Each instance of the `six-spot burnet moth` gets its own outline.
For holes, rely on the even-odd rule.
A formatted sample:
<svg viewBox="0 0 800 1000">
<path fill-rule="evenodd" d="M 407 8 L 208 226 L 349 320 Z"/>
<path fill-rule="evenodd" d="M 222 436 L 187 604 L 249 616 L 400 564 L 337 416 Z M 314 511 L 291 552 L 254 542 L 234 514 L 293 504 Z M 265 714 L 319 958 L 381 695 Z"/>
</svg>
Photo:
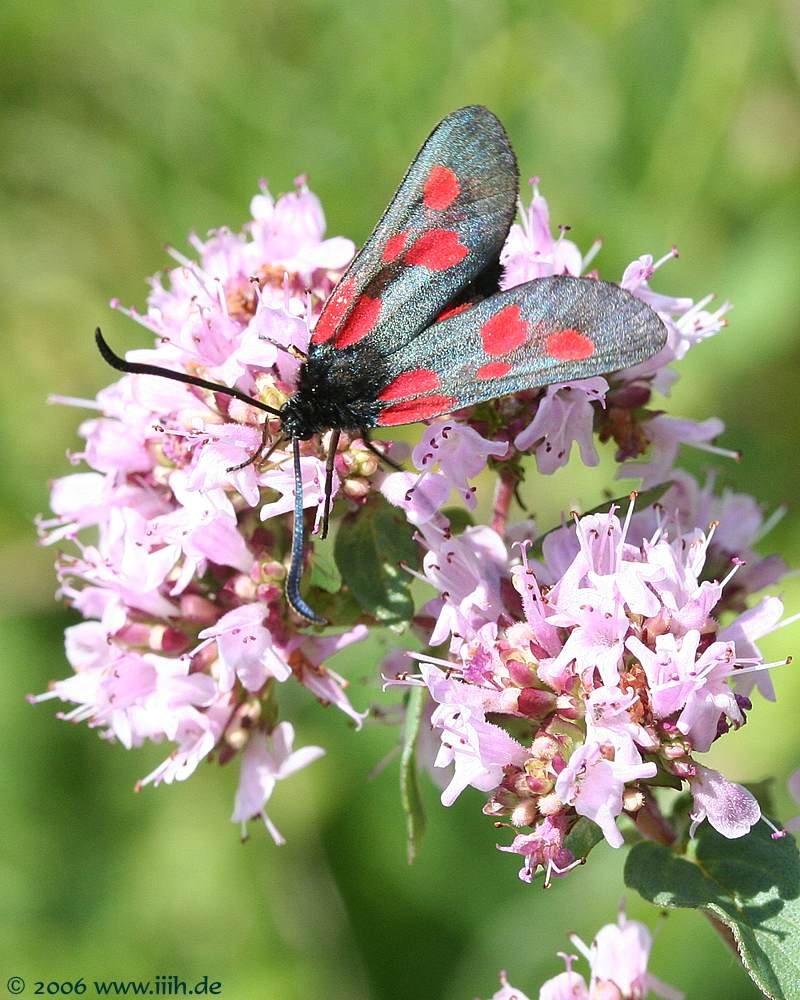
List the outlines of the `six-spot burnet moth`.
<svg viewBox="0 0 800 1000">
<path fill-rule="evenodd" d="M 304 546 L 303 504 L 299 441 L 332 430 L 327 463 L 323 537 L 327 527 L 333 467 L 340 430 L 360 433 L 369 446 L 369 429 L 413 423 L 520 390 L 616 371 L 642 362 L 664 346 L 667 331 L 654 310 L 619 286 L 596 279 L 562 275 L 541 278 L 498 292 L 499 255 L 516 212 L 519 174 L 511 144 L 497 117 L 480 105 L 454 111 L 439 123 L 414 159 L 384 215 L 325 303 L 300 368 L 294 395 L 278 410 L 229 387 L 156 366 L 127 362 L 113 353 L 97 330 L 97 342 L 104 359 L 121 371 L 164 376 L 237 398 L 281 419 L 281 434 L 274 446 L 287 440 L 292 442 L 295 483 L 293 542 L 285 595 L 293 610 L 312 623 L 325 624 L 303 599 L 299 588 Z"/>
</svg>

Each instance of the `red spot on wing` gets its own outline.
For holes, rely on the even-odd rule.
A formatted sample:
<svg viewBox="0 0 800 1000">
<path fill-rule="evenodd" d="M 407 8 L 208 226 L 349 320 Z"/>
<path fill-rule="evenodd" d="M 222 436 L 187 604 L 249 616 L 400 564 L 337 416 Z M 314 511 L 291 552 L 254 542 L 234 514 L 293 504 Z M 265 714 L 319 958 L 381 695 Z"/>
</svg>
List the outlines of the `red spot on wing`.
<svg viewBox="0 0 800 1000">
<path fill-rule="evenodd" d="M 311 339 L 314 344 L 325 343 L 334 333 L 350 305 L 355 293 L 355 281 L 351 278 L 343 282 L 336 288 L 326 302 L 318 319 Z"/>
<path fill-rule="evenodd" d="M 454 397 L 442 395 L 433 395 L 395 404 L 383 409 L 378 419 L 379 425 L 391 425 L 412 423 L 450 411 L 458 405 L 458 400 Z"/>
<path fill-rule="evenodd" d="M 443 210 L 450 206 L 460 192 L 460 185 L 454 172 L 448 168 L 437 164 L 432 168 L 423 188 L 423 202 L 426 207 L 435 210 Z"/>
<path fill-rule="evenodd" d="M 407 231 L 401 231 L 388 239 L 383 249 L 382 258 L 385 263 L 391 263 L 403 252 L 408 236 Z"/>
<path fill-rule="evenodd" d="M 334 343 L 336 348 L 340 349 L 356 343 L 369 334 L 377 322 L 381 307 L 381 298 L 373 298 L 363 295 L 358 300 L 337 335 Z"/>
<path fill-rule="evenodd" d="M 491 362 L 484 365 L 479 368 L 476 373 L 476 377 L 481 380 L 499 378 L 509 373 L 512 369 L 512 365 L 507 363 L 506 362 Z"/>
<path fill-rule="evenodd" d="M 418 238 L 407 253 L 405 259 L 406 264 L 426 267 L 433 271 L 445 270 L 461 262 L 468 254 L 468 248 L 461 244 L 458 233 L 450 230 L 438 229 L 431 229 Z"/>
<path fill-rule="evenodd" d="M 428 369 L 420 369 L 402 373 L 386 386 L 378 396 L 377 400 L 386 401 L 421 394 L 439 388 L 440 382 L 436 372 Z"/>
<path fill-rule="evenodd" d="M 470 308 L 473 303 L 469 302 L 466 302 L 445 308 L 436 318 L 433 322 L 440 322 L 466 310 Z"/>
<path fill-rule="evenodd" d="M 574 329 L 563 329 L 549 335 L 546 341 L 546 353 L 557 360 L 570 361 L 581 360 L 591 357 L 595 351 L 594 342 L 587 336 Z"/>
<path fill-rule="evenodd" d="M 503 308 L 486 322 L 482 326 L 480 331 L 485 352 L 492 357 L 506 354 L 520 346 L 527 340 L 529 332 L 528 323 L 521 318 L 520 307 L 514 303 Z"/>
</svg>

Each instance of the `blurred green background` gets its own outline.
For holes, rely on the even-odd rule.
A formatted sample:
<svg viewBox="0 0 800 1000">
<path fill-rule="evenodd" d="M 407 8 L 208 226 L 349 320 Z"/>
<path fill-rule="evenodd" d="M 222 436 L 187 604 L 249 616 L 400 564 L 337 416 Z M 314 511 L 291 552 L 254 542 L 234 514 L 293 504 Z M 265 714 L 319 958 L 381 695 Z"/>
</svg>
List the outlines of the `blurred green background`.
<svg viewBox="0 0 800 1000">
<path fill-rule="evenodd" d="M 280 193 L 304 170 L 323 200 L 331 231 L 363 241 L 421 140 L 441 116 L 464 103 L 485 102 L 505 121 L 525 175 L 540 174 L 555 223 L 570 223 L 581 246 L 603 234 L 602 273 L 615 277 L 633 256 L 678 244 L 682 256 L 657 275 L 657 289 L 696 296 L 712 290 L 737 305 L 724 334 L 691 352 L 669 407 L 675 415 L 725 418 L 724 444 L 744 450 L 743 463 L 724 465 L 723 481 L 758 495 L 771 509 L 798 496 L 800 135 L 798 7 L 789 0 L 543 3 L 538 0 L 452 0 L 426 4 L 374 2 L 144 3 L 32 0 L 3 5 L 0 87 L 0 292 L 2 441 L 2 701 L 4 717 L 1 985 L 10 974 L 35 979 L 153 976 L 157 973 L 222 980 L 224 997 L 462 1000 L 492 995 L 501 966 L 529 994 L 559 969 L 568 929 L 588 939 L 613 916 L 622 891 L 622 854 L 600 846 L 588 866 L 546 894 L 517 882 L 515 860 L 494 851 L 495 833 L 472 792 L 446 812 L 428 787 L 429 832 L 416 866 L 406 868 L 395 762 L 371 782 L 367 775 L 397 742 L 395 728 L 373 724 L 356 736 L 342 718 L 295 691 L 286 705 L 304 743 L 322 743 L 329 755 L 276 792 L 270 811 L 289 843 L 279 850 L 257 827 L 244 847 L 229 820 L 236 770 L 206 766 L 185 785 L 132 794 L 133 783 L 164 756 L 160 748 L 130 753 L 53 718 L 53 703 L 32 709 L 23 698 L 66 673 L 61 634 L 70 617 L 53 602 L 52 553 L 36 548 L 31 518 L 47 506 L 47 479 L 66 473 L 81 412 L 45 405 L 48 392 L 92 396 L 110 377 L 93 350 L 91 331 L 101 321 L 117 345 L 144 345 L 143 331 L 107 309 L 110 297 L 143 305 L 146 276 L 165 265 L 164 242 L 182 245 L 189 230 L 242 222 L 261 175 Z M 665 921 L 629 896 L 629 913 L 659 924 L 652 971 L 696 997 L 752 997 L 755 991 L 698 914 L 672 915 Z M 784 795 L 785 778 L 800 762 L 797 667 L 779 674 L 777 705 L 758 702 L 749 725 L 713 755 L 733 780 L 776 777 L 783 819 L 800 810 Z M 598 503 L 614 472 L 607 455 L 600 470 L 529 480 L 525 490 L 546 527 L 562 505 Z M 340 658 L 359 708 L 374 701 L 375 647 Z M 800 565 L 800 512 L 792 509 L 766 545 Z M 770 658 L 800 651 L 795 627 L 762 644 Z M 783 587 L 789 609 L 800 608 L 800 585 L 792 578 Z M 694 454 L 685 463 L 703 471 L 708 456 Z"/>
</svg>

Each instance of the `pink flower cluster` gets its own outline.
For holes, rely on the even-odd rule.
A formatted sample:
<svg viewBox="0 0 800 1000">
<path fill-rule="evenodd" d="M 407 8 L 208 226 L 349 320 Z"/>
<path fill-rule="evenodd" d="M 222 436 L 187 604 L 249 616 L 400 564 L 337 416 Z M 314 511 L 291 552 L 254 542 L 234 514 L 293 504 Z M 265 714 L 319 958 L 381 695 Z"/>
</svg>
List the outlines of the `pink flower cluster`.
<svg viewBox="0 0 800 1000">
<path fill-rule="evenodd" d="M 539 472 L 547 475 L 568 464 L 575 444 L 584 466 L 598 465 L 597 441 L 613 440 L 617 444 L 618 478 L 639 479 L 646 490 L 681 475 L 672 468 L 682 444 L 729 458 L 738 454 L 712 444 L 725 428 L 717 417 L 698 422 L 670 416 L 647 408 L 655 391 L 667 395 L 678 376 L 670 364 L 683 358 L 691 347 L 721 330 L 730 307 L 727 303 L 710 312 L 711 294 L 699 301 L 656 293 L 648 283 L 661 266 L 678 255 L 675 248 L 659 260 L 646 253 L 626 267 L 619 284 L 657 310 L 669 334 L 664 348 L 645 363 L 620 372 L 525 391 L 459 412 L 459 420 L 439 421 L 428 428 L 411 456 L 418 473 L 398 473 L 385 479 L 380 489 L 391 503 L 403 508 L 414 525 L 431 518 L 447 503 L 453 489 L 470 510 L 476 507 L 475 489 L 469 482 L 489 463 L 497 465 L 509 484 L 500 518 L 505 519 L 512 497 L 512 486 L 524 477 L 519 464 L 525 454 L 534 454 Z M 532 202 L 512 227 L 501 255 L 503 288 L 554 274 L 598 274 L 588 270 L 602 246 L 598 240 L 585 255 L 565 235 L 565 226 L 557 238 L 552 235 L 548 205 L 534 178 Z M 647 461 L 631 460 L 647 453 Z"/>
<path fill-rule="evenodd" d="M 415 621 L 433 647 L 449 640 L 451 659 L 423 664 L 423 677 L 437 705 L 431 721 L 443 736 L 436 764 L 454 766 L 445 803 L 470 784 L 490 794 L 488 813 L 534 829 L 507 848 L 525 856 L 526 879 L 540 866 L 558 875 L 575 862 L 564 841 L 579 815 L 593 819 L 613 845 L 622 842 L 617 818 L 648 807 L 648 782 L 666 777 L 691 786 L 697 823 L 706 818 L 728 835 L 741 835 L 759 816 L 747 793 L 694 761 L 725 729 L 742 725 L 752 685 L 775 697 L 754 642 L 779 624 L 781 601 L 766 597 L 748 611 L 746 598 L 779 578 L 785 569 L 779 558 L 758 559 L 750 550 L 769 526 L 750 497 L 714 491 L 671 467 L 682 442 L 704 447 L 723 429 L 718 420 L 693 423 L 646 410 L 653 391 L 667 392 L 675 375 L 666 367 L 723 325 L 726 308 L 653 293 L 648 282 L 660 262 L 644 255 L 627 268 L 620 283 L 658 310 L 670 333 L 664 351 L 636 369 L 509 396 L 428 426 L 410 456 L 417 471 L 384 475 L 364 442 L 342 434 L 333 474 L 333 494 L 357 506 L 375 488 L 407 514 L 424 552 L 423 576 L 440 594 Z M 335 704 L 360 727 L 364 716 L 349 703 L 345 680 L 326 664 L 330 656 L 367 635 L 365 624 L 336 635 L 309 635 L 287 609 L 283 594 L 290 549 L 294 483 L 285 449 L 277 449 L 268 461 L 248 463 L 265 433 L 275 436 L 279 421 L 223 394 L 148 376 L 127 375 L 90 400 L 56 399 L 95 411 L 79 428 L 86 445 L 71 461 L 89 466 L 52 484 L 52 519 L 39 521 L 43 542 L 58 546 L 59 594 L 85 619 L 66 630 L 66 653 L 74 673 L 37 699 L 58 698 L 75 706 L 62 717 L 86 722 L 130 749 L 149 741 L 172 743 L 170 754 L 141 784 L 186 779 L 212 752 L 222 764 L 238 757 L 241 776 L 233 820 L 261 817 L 278 840 L 264 810 L 275 784 L 323 752 L 315 746 L 293 751 L 294 728 L 277 713 L 280 685 L 297 680 L 324 704 Z M 130 352 L 129 359 L 183 371 L 232 387 L 278 409 L 292 392 L 299 363 L 320 308 L 355 250 L 347 238 L 326 239 L 321 205 L 300 177 L 296 191 L 274 200 L 264 186 L 251 203 L 252 220 L 239 233 L 220 228 L 203 240 L 191 236 L 196 260 L 171 251 L 178 265 L 152 281 L 146 312 L 118 308 L 157 338 L 154 348 Z M 522 453 L 534 453 L 542 473 L 565 465 L 576 441 L 584 464 L 597 463 L 596 438 L 616 440 L 620 462 L 649 451 L 646 463 L 625 463 L 619 473 L 673 486 L 662 500 L 663 518 L 651 509 L 619 521 L 614 513 L 590 517 L 545 538 L 542 562 L 510 566 L 509 543 L 525 537 L 525 527 L 505 530 L 511 492 Z M 550 273 L 585 273 L 600 245 L 583 257 L 566 235 L 552 236 L 546 202 L 535 186 L 533 200 L 503 249 L 504 287 Z M 489 463 L 498 463 L 506 494 L 492 525 L 454 535 L 442 509 L 453 491 L 470 511 L 477 507 L 473 480 Z M 301 467 L 308 521 L 320 527 L 325 440 L 302 442 Z M 721 626 L 723 610 L 739 616 Z"/>
<path fill-rule="evenodd" d="M 490 794 L 483 812 L 516 828 L 532 828 L 501 849 L 524 856 L 520 877 L 529 882 L 542 867 L 546 882 L 579 864 L 566 841 L 579 816 L 593 821 L 613 848 L 624 844 L 619 818 L 648 812 L 653 807 L 653 785 L 688 786 L 693 797 L 692 832 L 705 819 L 726 838 L 742 837 L 762 815 L 753 794 L 695 760 L 723 735 L 743 725 L 753 683 L 759 682 L 766 697 L 774 697 L 756 641 L 779 625 L 784 606 L 777 597 L 766 597 L 722 626 L 718 616 L 743 564 L 737 558 L 724 577 L 709 576 L 705 569 L 719 557 L 712 549 L 717 532 L 746 542 L 739 503 L 729 495 L 719 503 L 730 515 L 707 529 L 682 530 L 678 488 L 662 507 L 635 513 L 633 498 L 623 523 L 613 507 L 608 513 L 587 515 L 544 537 L 541 562 L 530 560 L 527 542 L 517 543 L 520 559 L 509 569 L 512 557 L 502 537 L 488 527 L 471 527 L 454 537 L 440 515 L 418 526 L 425 543 L 424 576 L 440 593 L 425 609 L 433 622 L 430 646 L 449 641 L 449 660 L 421 653 L 421 677 L 404 681 L 426 685 L 436 706 L 429 721 L 441 738 L 434 765 L 451 770 L 441 801 L 449 806 L 468 785 Z M 706 495 L 685 476 L 680 486 L 685 504 L 692 500 L 702 508 Z"/>
<path fill-rule="evenodd" d="M 590 965 L 590 980 L 588 984 L 583 976 L 572 968 L 578 956 L 559 953 L 566 966 L 566 970 L 542 984 L 539 993 L 539 1000 L 642 1000 L 652 993 L 663 1000 L 683 1000 L 683 994 L 649 973 L 647 967 L 653 940 L 648 928 L 640 922 L 626 919 L 625 911 L 621 909 L 617 923 L 603 926 L 595 937 L 589 949 L 577 935 L 570 935 L 570 941 Z M 501 973 L 501 988 L 490 1000 L 528 1000 L 527 996 L 509 984 L 505 973 Z"/>
<path fill-rule="evenodd" d="M 51 503 L 56 517 L 39 522 L 44 542 L 69 546 L 58 556 L 59 594 L 87 620 L 66 629 L 66 654 L 75 674 L 53 684 L 47 695 L 76 705 L 63 718 L 84 721 L 130 749 L 148 740 L 174 743 L 170 754 L 141 784 L 185 780 L 213 750 L 222 763 L 237 755 L 242 763 L 233 819 L 240 823 L 260 814 L 279 840 L 263 809 L 275 783 L 323 753 L 316 746 L 293 751 L 294 730 L 288 721 L 275 725 L 277 688 L 294 677 L 322 702 L 336 705 L 360 726 L 364 717 L 349 704 L 343 679 L 323 664 L 331 655 L 367 634 L 362 624 L 341 635 L 320 637 L 304 634 L 288 614 L 282 592 L 290 543 L 294 485 L 285 450 L 276 452 L 269 463 L 243 465 L 261 440 L 260 412 L 226 396 L 150 376 L 127 375 L 89 401 L 57 399 L 96 411 L 80 428 L 86 447 L 71 460 L 90 467 L 54 482 Z M 325 222 L 319 201 L 300 178 L 295 191 L 274 200 L 265 187 L 251 202 L 252 219 L 239 234 L 222 228 L 203 240 L 191 237 L 197 260 L 172 252 L 179 265 L 152 281 L 146 313 L 121 308 L 157 338 L 155 348 L 131 352 L 129 358 L 202 375 L 278 407 L 292 391 L 298 363 L 291 348 L 306 349 L 314 318 L 355 249 L 347 238 L 324 239 Z M 365 498 L 378 461 L 360 442 L 343 436 L 336 462 L 333 490 L 357 501 Z M 319 512 L 325 472 L 320 442 L 307 442 L 302 457 L 305 505 Z"/>
<path fill-rule="evenodd" d="M 633 261 L 625 270 L 618 284 L 649 304 L 660 315 L 669 334 L 663 350 L 639 366 L 605 377 L 594 377 L 521 393 L 478 409 L 471 419 L 480 431 L 489 428 L 518 452 L 535 454 L 538 470 L 547 475 L 568 463 L 573 444 L 577 444 L 583 465 L 594 466 L 599 462 L 594 437 L 616 441 L 618 461 L 633 459 L 649 449 L 648 462 L 625 464 L 619 471 L 620 478 L 642 478 L 644 489 L 665 481 L 681 444 L 731 456 L 710 443 L 725 429 L 721 421 L 715 418 L 700 422 L 675 418 L 645 409 L 654 391 L 667 395 L 677 375 L 668 365 L 683 358 L 690 347 L 722 329 L 729 307 L 728 303 L 710 311 L 711 294 L 699 301 L 657 293 L 650 288 L 650 279 L 662 265 L 678 255 L 675 248 L 657 261 L 648 253 Z M 589 269 L 602 245 L 597 241 L 585 255 L 567 237 L 563 226 L 558 237 L 552 235 L 548 205 L 534 178 L 532 201 L 518 224 L 513 225 L 501 256 L 504 271 L 501 284 L 505 289 L 533 279 L 554 274 L 598 275 Z"/>
</svg>

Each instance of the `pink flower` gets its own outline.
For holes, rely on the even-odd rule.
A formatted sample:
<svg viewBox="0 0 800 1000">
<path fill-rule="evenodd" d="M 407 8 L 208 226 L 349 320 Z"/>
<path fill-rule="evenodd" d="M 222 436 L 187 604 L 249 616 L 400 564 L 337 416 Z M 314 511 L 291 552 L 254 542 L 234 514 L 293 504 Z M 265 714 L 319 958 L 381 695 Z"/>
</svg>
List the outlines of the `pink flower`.
<svg viewBox="0 0 800 1000">
<path fill-rule="evenodd" d="M 539 1000 L 592 1000 L 584 977 L 570 969 L 543 983 L 539 993 Z"/>
<path fill-rule="evenodd" d="M 286 843 L 265 812 L 265 805 L 270 798 L 277 782 L 288 777 L 324 755 L 324 749 L 310 745 L 293 752 L 294 728 L 289 722 L 285 721 L 278 724 L 269 736 L 259 729 L 252 733 L 242 754 L 240 780 L 233 813 L 231 819 L 241 824 L 243 837 L 246 833 L 246 822 L 256 816 L 260 816 L 277 845 Z"/>
<path fill-rule="evenodd" d="M 525 862 L 519 873 L 519 878 L 526 883 L 532 882 L 538 868 L 542 867 L 545 871 L 544 882 L 545 887 L 549 886 L 552 876 L 563 876 L 575 867 L 577 863 L 571 851 L 564 846 L 564 840 L 567 823 L 563 817 L 545 817 L 543 821 L 537 825 L 532 834 L 518 834 L 509 846 L 496 845 L 501 852 L 520 854 L 524 856 Z"/>
<path fill-rule="evenodd" d="M 213 626 L 199 632 L 199 638 L 216 640 L 220 664 L 219 686 L 221 691 L 226 692 L 231 690 L 237 677 L 247 691 L 258 691 L 269 676 L 284 682 L 291 674 L 291 669 L 285 659 L 276 649 L 270 632 L 263 624 L 266 614 L 265 606 L 258 604 L 245 604 L 223 615 Z"/>
<path fill-rule="evenodd" d="M 407 472 L 396 472 L 385 477 L 380 488 L 382 494 L 393 505 L 403 509 L 409 522 L 415 525 L 421 525 L 430 522 L 444 505 L 451 493 L 451 484 L 443 474 L 434 472 L 425 472 L 418 474 Z"/>
<path fill-rule="evenodd" d="M 539 471 L 547 475 L 568 463 L 573 442 L 578 444 L 582 462 L 588 466 L 596 466 L 599 460 L 592 436 L 594 413 L 592 403 L 604 403 L 605 394 L 609 388 L 606 380 L 599 376 L 576 381 L 556 384 L 549 386 L 540 401 L 533 421 L 514 438 L 515 448 L 526 452 L 534 445 Z"/>
<path fill-rule="evenodd" d="M 692 823 L 689 836 L 693 836 L 697 828 L 706 818 L 716 831 L 730 839 L 745 836 L 761 817 L 761 810 L 754 796 L 744 787 L 727 781 L 719 772 L 696 764 L 696 775 L 689 779 L 693 798 Z"/>
<path fill-rule="evenodd" d="M 665 1000 L 683 1000 L 683 994 L 659 980 L 647 971 L 652 942 L 652 937 L 646 926 L 638 921 L 628 920 L 621 908 L 617 924 L 606 925 L 599 930 L 593 942 L 589 957 L 591 966 L 591 997 L 617 996 L 637 1000 L 651 992 Z M 614 994 L 610 990 L 612 983 L 618 992 Z M 572 943 L 579 944 L 573 936 Z"/>
<path fill-rule="evenodd" d="M 186 779 L 193 774 L 201 760 L 207 756 L 216 745 L 231 714 L 231 709 L 227 699 L 220 698 L 204 711 L 188 710 L 181 717 L 170 736 L 178 745 L 166 760 L 141 780 L 140 787 L 150 783 L 157 785 L 163 783 L 168 784 Z"/>
<path fill-rule="evenodd" d="M 549 210 L 546 200 L 539 192 L 538 179 L 533 179 L 533 198 L 529 209 L 521 215 L 520 223 L 513 224 L 500 257 L 503 267 L 502 288 L 511 288 L 535 278 L 556 274 L 580 274 L 586 264 L 575 244 L 564 238 L 564 229 L 556 240 L 552 237 L 550 226 Z"/>
<path fill-rule="evenodd" d="M 509 984 L 505 971 L 501 971 L 500 976 L 501 989 L 492 996 L 491 1000 L 528 1000 L 527 996 Z"/>
<path fill-rule="evenodd" d="M 324 661 L 354 643 L 365 640 L 369 634 L 366 625 L 360 624 L 343 633 L 324 636 L 307 635 L 292 638 L 287 645 L 287 653 L 291 658 L 300 682 L 324 705 L 332 704 L 352 719 L 357 729 L 361 729 L 368 712 L 357 712 L 344 691 L 349 683 L 340 675 L 325 665 Z"/>
<path fill-rule="evenodd" d="M 435 646 L 440 644 L 451 634 L 471 630 L 497 617 L 503 606 L 500 583 L 508 558 L 504 544 L 497 534 L 488 527 L 477 526 L 469 528 L 458 537 L 454 537 L 437 529 L 432 525 L 421 525 L 429 549 L 423 560 L 423 569 L 426 577 L 440 593 L 447 596 L 441 601 L 431 642 Z"/>
<path fill-rule="evenodd" d="M 262 521 L 294 510 L 294 476 L 290 466 L 285 466 L 262 473 L 258 484 L 281 493 L 280 499 L 264 504 L 261 509 Z M 301 458 L 301 471 L 303 482 L 303 502 L 305 508 L 317 507 L 317 526 L 321 520 L 324 494 L 325 471 L 323 462 L 316 458 Z M 338 475 L 334 474 L 332 496 L 336 495 L 339 485 Z"/>
<path fill-rule="evenodd" d="M 448 711 L 439 706 L 431 720 L 433 725 L 444 730 L 441 747 L 434 766 L 442 768 L 454 764 L 453 777 L 441 796 L 442 805 L 450 806 L 468 785 L 483 791 L 490 791 L 499 784 L 503 776 L 503 768 L 510 763 L 522 765 L 527 757 L 525 749 L 499 727 L 466 711 Z"/>
<path fill-rule="evenodd" d="M 719 633 L 720 639 L 734 643 L 739 659 L 759 661 L 763 659 L 755 641 L 774 631 L 783 614 L 784 608 L 783 602 L 777 597 L 769 596 L 761 599 L 758 604 L 744 612 Z M 743 695 L 749 695 L 753 686 L 757 686 L 762 695 L 768 700 L 773 701 L 777 698 L 769 673 L 764 670 L 736 677 L 736 691 Z"/>
<path fill-rule="evenodd" d="M 584 674 L 595 670 L 599 671 L 604 684 L 616 685 L 619 679 L 619 665 L 624 648 L 625 637 L 630 627 L 630 622 L 620 602 L 606 601 L 595 591 L 582 589 L 575 592 L 566 607 L 549 616 L 547 621 L 553 626 L 572 626 L 568 640 L 549 669 L 555 673 L 574 660 L 576 673 Z"/>
<path fill-rule="evenodd" d="M 647 462 L 628 462 L 619 469 L 618 478 L 642 478 L 642 489 L 648 489 L 668 480 L 680 446 L 686 444 L 704 450 L 711 450 L 710 443 L 724 431 L 724 423 L 717 418 L 710 418 L 700 422 L 663 415 L 659 415 L 648 420 L 644 426 L 645 432 L 650 443 L 650 456 Z"/>
<path fill-rule="evenodd" d="M 254 221 L 249 225 L 258 258 L 283 264 L 289 270 L 297 271 L 308 280 L 316 270 L 340 270 L 348 264 L 355 250 L 351 240 L 340 237 L 324 240 L 325 218 L 319 199 L 308 188 L 303 177 L 296 180 L 298 190 L 283 195 L 275 201 L 264 184 L 260 193 L 251 200 L 251 211 Z"/>
<path fill-rule="evenodd" d="M 264 426 L 257 410 L 222 393 L 143 375 L 126 375 L 88 401 L 61 399 L 94 412 L 80 427 L 86 447 L 71 459 L 90 467 L 56 482 L 52 491 L 53 518 L 38 521 L 44 543 L 70 542 L 58 562 L 60 595 L 88 619 L 66 632 L 67 654 L 75 673 L 43 696 L 73 703 L 63 717 L 87 721 L 127 747 L 166 739 L 175 743 L 171 754 L 141 784 L 183 780 L 216 748 L 222 762 L 235 753 L 256 704 L 274 719 L 273 682 L 296 679 L 323 701 L 336 704 L 360 725 L 363 718 L 344 694 L 345 681 L 322 661 L 363 634 L 363 625 L 342 636 L 319 638 L 299 632 L 282 599 L 295 490 L 285 447 L 274 450 L 267 463 L 246 462 L 278 424 Z M 301 179 L 296 191 L 274 200 L 265 189 L 253 200 L 253 220 L 241 233 L 219 228 L 206 238 L 190 237 L 193 257 L 169 250 L 177 265 L 152 281 L 145 313 L 111 304 L 154 336 L 154 347 L 131 352 L 130 359 L 200 376 L 240 390 L 277 408 L 292 392 L 300 362 L 294 351 L 308 349 L 309 331 L 354 248 L 349 239 L 325 239 L 322 206 Z M 332 488 L 365 498 L 378 462 L 348 435 L 341 435 Z M 303 443 L 305 504 L 319 508 L 324 474 L 322 442 Z M 255 736 L 249 759 L 256 760 L 259 738 Z M 91 541 L 81 537 L 85 528 L 94 530 Z"/>
<path fill-rule="evenodd" d="M 470 509 L 474 510 L 476 505 L 475 491 L 468 481 L 478 475 L 485 467 L 490 456 L 502 457 L 509 451 L 509 444 L 501 441 L 496 442 L 487 440 L 470 427 L 453 420 L 436 422 L 425 430 L 419 443 L 412 452 L 412 459 L 419 471 L 426 472 L 438 466 L 448 483 L 457 490 Z"/>
<path fill-rule="evenodd" d="M 566 767 L 559 774 L 555 787 L 556 794 L 565 803 L 573 806 L 578 815 L 590 817 L 600 828 L 611 847 L 621 847 L 624 841 L 615 821 L 622 811 L 622 793 L 626 783 L 656 776 L 657 768 L 654 763 L 627 764 L 608 759 L 602 755 L 601 748 L 596 744 L 585 744 L 573 752 Z"/>
</svg>

